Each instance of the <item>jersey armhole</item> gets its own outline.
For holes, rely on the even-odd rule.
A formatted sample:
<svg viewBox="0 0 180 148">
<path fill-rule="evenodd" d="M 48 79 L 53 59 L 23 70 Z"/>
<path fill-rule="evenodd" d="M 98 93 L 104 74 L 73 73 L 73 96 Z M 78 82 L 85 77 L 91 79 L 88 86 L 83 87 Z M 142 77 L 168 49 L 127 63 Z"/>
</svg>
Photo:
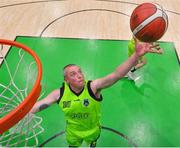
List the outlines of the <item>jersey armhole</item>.
<svg viewBox="0 0 180 148">
<path fill-rule="evenodd" d="M 63 82 L 62 85 L 59 91 L 60 91 L 60 96 L 58 100 L 57 99 L 57 103 L 58 105 L 64 93 L 64 88 L 65 84 Z"/>
<path fill-rule="evenodd" d="M 91 88 L 91 85 L 90 85 L 92 81 L 91 79 L 90 81 L 88 81 L 87 85 L 88 91 L 91 97 L 97 101 L 102 101 L 103 99 L 102 95 L 100 93 L 100 98 L 96 97 Z"/>
</svg>

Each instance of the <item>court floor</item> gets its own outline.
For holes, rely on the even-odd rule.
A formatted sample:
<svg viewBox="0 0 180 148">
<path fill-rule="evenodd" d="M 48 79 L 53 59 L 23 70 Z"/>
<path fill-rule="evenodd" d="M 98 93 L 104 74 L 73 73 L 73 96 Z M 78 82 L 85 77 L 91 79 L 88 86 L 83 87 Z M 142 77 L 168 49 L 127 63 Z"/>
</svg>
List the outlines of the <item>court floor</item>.
<svg viewBox="0 0 180 148">
<path fill-rule="evenodd" d="M 148 1 L 144 0 L 45 0 L 1 0 L 0 3 L 0 38 L 18 41 L 33 49 L 41 59 L 43 68 L 43 75 L 42 84 L 43 88 L 40 99 L 44 97 L 52 90 L 60 87 L 63 81 L 62 72 L 62 68 L 69 63 L 74 63 L 81 66 L 87 79 L 94 79 L 105 75 L 113 71 L 118 65 L 127 59 L 127 44 L 132 35 L 129 25 L 129 19 L 133 10 L 137 5 Z M 159 42 L 164 51 L 163 55 L 154 55 L 150 54 L 146 55 L 147 61 L 147 65 L 136 72 L 137 80 L 134 82 L 124 78 L 112 87 L 102 92 L 104 97 L 102 104 L 102 134 L 98 142 L 98 147 L 141 146 L 172 146 L 180 146 L 179 137 L 180 137 L 179 126 L 180 120 L 179 116 L 180 76 L 179 60 L 180 54 L 180 21 L 179 0 L 150 0 L 147 2 L 159 3 L 165 10 L 169 19 L 169 23 L 167 31 Z M 36 70 L 33 63 L 31 63 L 32 59 L 28 56 L 24 56 L 21 51 L 15 54 L 16 49 L 4 46 L 0 46 L 1 53 L 0 55 L 0 118 L 4 115 L 1 111 L 5 99 L 12 98 L 18 94 L 20 99 L 24 99 L 23 95 L 27 96 L 26 91 L 27 77 L 29 85 L 28 88 L 31 89 L 36 74 Z M 37 135 L 37 139 L 31 140 L 27 139 L 26 143 L 22 143 L 18 146 L 30 146 L 37 142 L 39 146 L 58 147 L 66 147 L 64 131 L 65 127 L 63 115 L 59 108 L 56 104 L 41 112 L 36 114 L 36 121 L 41 125 L 34 128 L 43 133 Z M 13 93 L 18 89 L 13 86 L 9 86 L 9 90 L 3 93 L 5 88 L 2 84 L 9 85 L 10 78 L 1 54 L 6 55 L 10 68 L 10 72 L 14 73 L 15 82 L 20 86 L 17 93 Z M 24 135 L 10 141 L 17 142 L 32 135 Z M 8 146 L 10 137 L 6 136 L 4 140 Z M 0 135 L 0 147 L 4 144 Z M 31 127 L 37 124 L 32 122 Z M 17 129 L 16 134 L 22 130 Z M 17 102 L 11 101 L 16 104 Z M 13 128 L 9 131 L 12 132 Z"/>
<path fill-rule="evenodd" d="M 102 133 L 97 146 L 103 147 L 108 146 L 170 146 L 180 146 L 179 137 L 180 137 L 179 132 L 179 107 L 180 86 L 176 83 L 180 82 L 180 76 L 179 62 L 173 42 L 160 42 L 161 47 L 166 51 L 163 55 L 146 55 L 148 64 L 140 70 L 136 72 L 136 76 L 140 78 L 134 82 L 125 78 L 124 78 L 112 87 L 107 89 L 102 92 L 104 99 L 102 103 L 102 126 L 104 126 Z M 46 37 L 18 36 L 15 40 L 26 45 L 34 50 L 41 59 L 43 67 L 43 72 L 42 85 L 45 92 L 44 96 L 45 96 L 54 89 L 59 88 L 63 81 L 62 68 L 69 63 L 73 63 L 81 66 L 87 79 L 92 80 L 96 78 L 101 77 L 111 72 L 121 63 L 127 58 L 127 48 L 128 40 L 93 40 L 77 38 L 60 38 Z M 43 118 L 42 126 L 45 130 L 42 134 L 38 135 L 39 143 L 40 145 L 52 147 L 66 146 L 65 134 L 58 134 L 65 130 L 65 124 L 63 114 L 60 108 L 56 104 L 41 112 L 37 113 L 37 115 Z M 12 67 L 16 67 L 16 63 L 17 58 L 14 58 L 13 47 L 8 54 L 7 59 Z M 22 79 L 26 79 L 23 71 L 22 67 L 17 76 Z M 2 72 L 1 71 L 0 76 L 4 78 Z"/>
</svg>

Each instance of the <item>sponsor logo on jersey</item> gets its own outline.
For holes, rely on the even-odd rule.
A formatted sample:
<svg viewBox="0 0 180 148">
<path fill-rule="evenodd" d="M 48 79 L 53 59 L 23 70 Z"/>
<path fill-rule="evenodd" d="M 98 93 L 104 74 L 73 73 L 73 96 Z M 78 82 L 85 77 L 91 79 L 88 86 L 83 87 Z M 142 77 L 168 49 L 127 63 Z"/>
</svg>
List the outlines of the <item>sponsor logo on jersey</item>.
<svg viewBox="0 0 180 148">
<path fill-rule="evenodd" d="M 63 101 L 63 108 L 69 108 L 71 105 L 71 101 Z"/>
<path fill-rule="evenodd" d="M 71 117 L 74 119 L 87 119 L 89 117 L 89 113 L 72 113 Z"/>
</svg>

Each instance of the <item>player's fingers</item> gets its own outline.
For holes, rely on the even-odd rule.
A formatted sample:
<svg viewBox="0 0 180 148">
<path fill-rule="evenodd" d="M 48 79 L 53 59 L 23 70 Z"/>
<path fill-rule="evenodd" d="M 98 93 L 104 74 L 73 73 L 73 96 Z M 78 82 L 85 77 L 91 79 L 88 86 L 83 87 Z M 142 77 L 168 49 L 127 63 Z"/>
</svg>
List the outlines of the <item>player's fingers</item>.
<svg viewBox="0 0 180 148">
<path fill-rule="evenodd" d="M 150 45 L 150 48 L 155 48 L 159 47 L 159 44 L 154 44 L 156 45 Z"/>
<path fill-rule="evenodd" d="M 161 49 L 158 45 L 158 47 L 156 47 L 156 50 L 160 50 Z"/>
<path fill-rule="evenodd" d="M 162 50 L 161 47 L 157 46 L 159 47 L 153 48 L 150 49 L 157 50 Z"/>
<path fill-rule="evenodd" d="M 154 49 L 150 49 L 152 48 L 148 49 L 147 48 L 147 52 L 152 53 L 156 53 L 158 52 Z"/>
</svg>

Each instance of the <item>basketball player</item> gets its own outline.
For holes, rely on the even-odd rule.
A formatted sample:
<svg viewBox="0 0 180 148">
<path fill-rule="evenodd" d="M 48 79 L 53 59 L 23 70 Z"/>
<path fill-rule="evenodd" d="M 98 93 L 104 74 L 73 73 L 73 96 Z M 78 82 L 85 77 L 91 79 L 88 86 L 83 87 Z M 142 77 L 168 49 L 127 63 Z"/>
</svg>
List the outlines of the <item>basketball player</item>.
<svg viewBox="0 0 180 148">
<path fill-rule="evenodd" d="M 152 44 L 156 47 L 155 48 L 154 52 L 158 54 L 162 54 L 163 52 L 162 53 L 162 48 L 160 48 L 159 44 L 155 43 L 148 43 L 142 42 L 135 37 L 133 35 L 133 38 L 129 41 L 128 46 L 128 57 L 130 57 L 135 51 L 135 47 L 137 43 L 144 44 Z M 129 71 L 127 75 L 130 80 L 135 80 L 134 72 L 138 69 L 144 66 L 145 64 L 146 66 L 147 61 L 145 57 L 146 56 L 142 56 L 140 57 L 139 57 L 136 65 Z"/>
<path fill-rule="evenodd" d="M 53 91 L 46 97 L 35 104 L 30 113 L 35 113 L 43 110 L 48 107 L 53 103 L 57 103 L 64 113 L 66 121 L 66 137 L 69 147 L 77 147 L 81 146 L 82 142 L 84 141 L 91 147 L 96 147 L 96 142 L 100 135 L 101 131 L 100 118 L 101 114 L 100 110 L 100 106 L 102 99 L 101 92 L 102 90 L 111 86 L 126 75 L 127 72 L 134 66 L 135 66 L 139 58 L 145 54 L 149 52 L 154 54 L 154 46 L 147 44 L 141 44 L 137 43 L 135 46 L 136 50 L 125 62 L 117 67 L 113 72 L 109 74 L 104 77 L 100 78 L 90 81 L 85 80 L 84 74 L 79 66 L 72 64 L 70 64 L 64 67 L 64 82 L 61 88 Z"/>
</svg>

